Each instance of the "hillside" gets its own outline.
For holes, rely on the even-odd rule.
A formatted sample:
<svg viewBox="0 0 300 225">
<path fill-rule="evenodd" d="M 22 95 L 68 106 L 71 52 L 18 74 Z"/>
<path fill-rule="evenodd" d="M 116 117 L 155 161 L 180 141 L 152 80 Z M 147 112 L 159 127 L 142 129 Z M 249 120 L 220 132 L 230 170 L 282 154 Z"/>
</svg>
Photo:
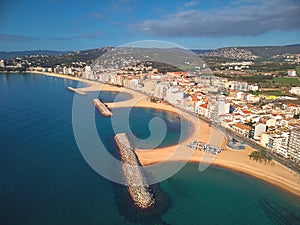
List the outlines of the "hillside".
<svg viewBox="0 0 300 225">
<path fill-rule="evenodd" d="M 299 43 L 294 45 L 280 46 L 269 46 L 247 47 L 227 47 L 214 50 L 190 50 L 204 58 L 208 62 L 212 61 L 215 62 L 225 62 L 231 60 L 243 61 L 246 60 L 279 62 L 295 62 L 299 61 L 300 47 Z M 30 62 L 32 66 L 40 66 L 51 67 L 55 65 L 62 65 L 70 66 L 75 62 L 82 62 L 90 65 L 96 58 L 115 48 L 113 47 L 101 47 L 103 48 L 98 48 L 86 50 L 81 50 L 68 52 L 62 51 L 40 50 L 32 51 L 10 52 L 0 52 L 0 58 L 5 60 L 6 65 L 16 65 L 22 61 L 26 60 Z M 174 55 L 181 56 L 185 51 L 182 52 L 182 54 L 178 52 Z M 173 50 L 171 48 L 165 51 L 168 52 Z M 155 51 L 160 49 L 152 49 Z M 141 52 L 143 52 L 141 47 Z M 153 61 L 153 59 L 149 61 Z"/>
<path fill-rule="evenodd" d="M 4 59 L 20 57 L 30 55 L 44 55 L 51 56 L 65 54 L 69 52 L 70 51 L 61 51 L 43 50 L 33 50 L 31 51 L 11 51 L 13 52 L 0 51 L 0 59 Z"/>
<path fill-rule="evenodd" d="M 271 60 L 282 59 L 287 55 L 291 55 L 300 54 L 300 47 L 299 43 L 294 45 L 280 46 L 266 46 L 244 47 L 229 47 L 221 48 L 211 51 L 200 54 L 201 56 L 214 57 L 219 57 L 231 59 L 252 60 Z"/>
</svg>

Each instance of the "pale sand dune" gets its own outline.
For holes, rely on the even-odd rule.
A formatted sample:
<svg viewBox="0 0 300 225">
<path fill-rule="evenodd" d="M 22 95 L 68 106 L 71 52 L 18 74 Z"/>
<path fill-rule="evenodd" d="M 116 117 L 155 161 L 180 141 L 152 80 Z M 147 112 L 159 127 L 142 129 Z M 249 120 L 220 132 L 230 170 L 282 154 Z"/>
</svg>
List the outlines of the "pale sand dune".
<svg viewBox="0 0 300 225">
<path fill-rule="evenodd" d="M 137 149 L 137 154 L 141 163 L 145 166 L 157 163 L 169 161 L 178 161 L 203 162 L 204 153 L 200 151 L 194 151 L 191 149 L 184 146 L 195 139 L 207 143 L 209 143 L 213 127 L 212 129 L 209 125 L 200 120 L 185 113 L 179 111 L 173 107 L 162 103 L 153 103 L 147 100 L 146 96 L 140 93 L 134 91 L 97 82 L 84 80 L 63 75 L 57 75 L 50 73 L 42 73 L 44 74 L 63 78 L 76 80 L 84 82 L 91 86 L 79 89 L 82 91 L 110 91 L 125 92 L 130 94 L 134 97 L 127 101 L 111 103 L 107 103 L 109 108 L 126 107 L 148 107 L 157 109 L 166 110 L 178 113 L 191 122 L 194 126 L 193 131 L 189 137 L 180 144 L 164 148 L 152 150 L 141 150 Z M 272 184 L 296 195 L 300 196 L 300 176 L 281 165 L 276 163 L 274 166 L 262 164 L 249 159 L 249 154 L 255 149 L 248 147 L 242 151 L 233 151 L 226 148 L 224 135 L 220 138 L 216 139 L 222 139 L 222 147 L 226 150 L 219 154 L 211 163 L 213 165 L 219 166 L 237 171 L 248 174 Z M 221 140 L 214 140 L 215 135 L 213 135 L 210 143 Z"/>
</svg>

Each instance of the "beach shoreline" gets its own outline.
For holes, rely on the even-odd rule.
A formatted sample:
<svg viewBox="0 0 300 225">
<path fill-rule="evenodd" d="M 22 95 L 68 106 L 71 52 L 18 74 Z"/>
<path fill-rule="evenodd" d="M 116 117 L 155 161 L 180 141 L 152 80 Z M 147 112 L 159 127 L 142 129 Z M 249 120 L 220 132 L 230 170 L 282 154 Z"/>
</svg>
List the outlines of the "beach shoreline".
<svg viewBox="0 0 300 225">
<path fill-rule="evenodd" d="M 176 145 L 151 150 L 137 149 L 136 152 L 140 161 L 143 166 L 149 166 L 157 163 L 183 161 L 194 163 L 205 163 L 204 152 L 190 149 L 186 147 L 186 144 L 196 140 L 206 143 L 210 143 L 212 136 L 216 131 L 206 123 L 198 118 L 192 116 L 178 109 L 164 103 L 154 103 L 147 100 L 147 96 L 141 93 L 123 87 L 119 87 L 95 81 L 92 81 L 65 75 L 43 72 L 31 71 L 27 73 L 39 74 L 82 82 L 89 85 L 88 87 L 80 88 L 78 89 L 85 92 L 94 91 L 109 91 L 124 92 L 131 95 L 133 98 L 122 102 L 107 103 L 109 108 L 129 107 L 138 107 L 151 108 L 174 112 L 191 122 L 194 128 L 194 132 L 181 143 Z M 275 165 L 265 165 L 250 159 L 249 154 L 256 149 L 247 146 L 245 150 L 237 151 L 233 151 L 227 148 L 226 145 L 225 134 L 221 145 L 225 150 L 216 156 L 212 162 L 209 162 L 211 165 L 228 169 L 245 174 L 249 175 L 279 188 L 300 197 L 300 176 L 282 165 L 275 163 Z"/>
</svg>

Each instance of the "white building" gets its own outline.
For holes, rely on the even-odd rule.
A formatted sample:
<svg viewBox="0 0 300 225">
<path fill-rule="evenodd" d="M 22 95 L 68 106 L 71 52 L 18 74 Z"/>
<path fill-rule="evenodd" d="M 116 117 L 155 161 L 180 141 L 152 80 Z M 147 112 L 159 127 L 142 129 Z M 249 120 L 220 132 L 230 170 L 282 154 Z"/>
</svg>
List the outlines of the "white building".
<svg viewBox="0 0 300 225">
<path fill-rule="evenodd" d="M 165 99 L 166 97 L 167 90 L 169 89 L 170 85 L 168 82 L 161 82 L 157 84 L 154 89 L 154 96 L 161 99 Z"/>
<path fill-rule="evenodd" d="M 267 132 L 262 132 L 261 135 L 260 144 L 265 147 L 273 151 L 277 152 L 280 147 L 283 146 L 287 146 L 289 138 L 287 133 L 283 133 Z"/>
<path fill-rule="evenodd" d="M 245 93 L 242 92 L 237 92 L 236 95 L 237 100 L 238 99 L 242 99 L 243 98 L 243 94 Z"/>
<path fill-rule="evenodd" d="M 85 66 L 84 78 L 89 79 L 90 79 L 91 74 L 92 76 L 92 71 L 90 66 Z"/>
<path fill-rule="evenodd" d="M 296 77 L 297 75 L 295 70 L 288 70 L 288 76 Z"/>
<path fill-rule="evenodd" d="M 291 94 L 300 95 L 300 87 L 292 87 L 290 91 L 289 91 Z"/>
<path fill-rule="evenodd" d="M 202 104 L 200 105 L 196 108 L 197 112 L 200 116 L 208 117 L 208 108 L 206 104 Z"/>
<path fill-rule="evenodd" d="M 139 80 L 135 78 L 130 80 L 129 80 L 125 87 L 132 89 L 137 90 L 139 85 Z"/>
<path fill-rule="evenodd" d="M 98 78 L 99 76 L 98 80 L 102 82 L 109 83 L 111 78 L 111 75 L 107 73 L 101 73 L 103 74 L 98 74 Z"/>
<path fill-rule="evenodd" d="M 278 154 L 286 158 L 289 158 L 289 150 L 287 146 L 281 145 L 277 150 L 277 154 Z"/>
<path fill-rule="evenodd" d="M 296 128 L 298 129 L 294 129 L 291 131 L 288 143 L 289 157 L 293 160 L 297 162 L 299 162 L 300 158 L 300 128 Z"/>
<path fill-rule="evenodd" d="M 243 91 L 247 91 L 248 89 L 248 84 L 246 82 L 230 81 L 225 85 L 231 90 Z"/>
<path fill-rule="evenodd" d="M 230 110 L 230 103 L 228 103 L 222 100 L 217 100 L 219 101 L 210 102 L 208 105 L 208 117 L 215 121 L 219 121 L 220 119 L 220 115 L 228 114 Z"/>
<path fill-rule="evenodd" d="M 170 87 L 166 92 L 166 100 L 172 104 L 176 105 L 181 104 L 181 103 L 184 98 L 184 93 L 180 91 L 178 87 Z"/>
<path fill-rule="evenodd" d="M 266 124 L 261 123 L 257 123 L 259 124 L 255 125 L 254 132 L 254 138 L 255 140 L 259 140 L 260 138 L 261 133 L 266 132 L 267 127 Z"/>
<path fill-rule="evenodd" d="M 246 96 L 246 101 L 250 102 L 251 103 L 256 103 L 260 101 L 260 97 L 255 95 L 249 94 Z"/>
<path fill-rule="evenodd" d="M 259 86 L 257 85 L 248 85 L 248 90 L 251 91 L 258 91 L 259 90 Z"/>
<path fill-rule="evenodd" d="M 0 60 L 0 67 L 3 68 L 5 67 L 5 63 L 4 60 Z"/>
</svg>

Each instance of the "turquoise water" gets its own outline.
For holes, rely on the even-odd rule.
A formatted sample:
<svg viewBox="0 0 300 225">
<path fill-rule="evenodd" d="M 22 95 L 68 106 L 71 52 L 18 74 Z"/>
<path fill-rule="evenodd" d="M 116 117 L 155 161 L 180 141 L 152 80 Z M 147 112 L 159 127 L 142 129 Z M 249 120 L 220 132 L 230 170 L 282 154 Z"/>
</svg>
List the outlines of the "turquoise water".
<svg viewBox="0 0 300 225">
<path fill-rule="evenodd" d="M 76 86 L 77 82 L 38 75 L 30 75 L 8 74 L 0 76 L 0 218 L 0 224 L 8 225 L 87 224 L 136 224 L 127 220 L 117 200 L 114 188 L 119 188 L 99 175 L 89 167 L 81 155 L 73 135 L 72 124 L 72 105 L 74 93 L 66 90 L 66 86 Z M 236 224 L 300 224 L 300 199 L 254 178 L 242 174 L 219 168 L 211 167 L 204 172 L 198 172 L 196 164 L 188 164 L 179 173 L 160 184 L 161 189 L 169 196 L 171 206 L 158 222 L 147 219 L 143 224 Z M 157 116 L 162 117 L 167 123 L 168 135 L 161 145 L 166 146 L 177 142 L 180 130 L 180 124 L 176 115 L 151 109 L 136 108 L 131 111 L 130 118 L 130 127 L 139 138 L 145 138 L 149 135 L 148 124 L 152 117 Z M 113 132 L 109 118 L 105 118 L 96 112 L 96 121 L 99 134 L 106 147 L 113 152 L 115 147 L 112 143 Z M 102 93 L 100 97 L 108 101 L 113 99 L 117 93 Z M 116 117 L 122 116 L 122 110 L 116 110 Z M 123 101 L 129 98 L 124 94 Z"/>
<path fill-rule="evenodd" d="M 211 167 L 204 172 L 199 172 L 196 164 L 189 164 L 177 174 L 168 180 L 162 183 L 162 188 L 171 196 L 173 205 L 171 209 L 163 218 L 171 224 L 192 224 L 196 225 L 201 224 L 254 224 L 300 224 L 300 201 L 293 196 L 283 192 L 280 190 L 256 179 L 243 174 L 216 167 Z"/>
</svg>

